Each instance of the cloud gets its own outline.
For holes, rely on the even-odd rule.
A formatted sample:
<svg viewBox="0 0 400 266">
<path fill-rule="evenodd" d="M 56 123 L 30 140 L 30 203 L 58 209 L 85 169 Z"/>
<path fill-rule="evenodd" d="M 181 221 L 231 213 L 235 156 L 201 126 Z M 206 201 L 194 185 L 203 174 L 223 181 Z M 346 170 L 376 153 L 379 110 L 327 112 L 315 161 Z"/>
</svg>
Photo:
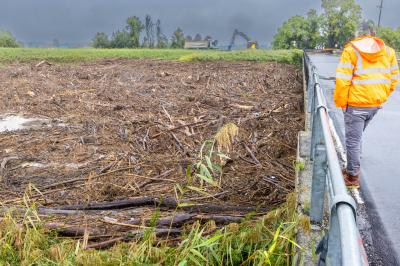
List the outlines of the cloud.
<svg viewBox="0 0 400 266">
<path fill-rule="evenodd" d="M 246 33 L 253 39 L 263 44 L 269 44 L 278 27 L 291 16 L 298 15 L 305 15 L 309 8 L 320 9 L 319 1 L 309 0 L 218 0 L 191 1 L 185 0 L 115 0 L 111 1 L 105 0 L 1 0 L 0 17 L 0 27 L 12 31 L 17 38 L 25 42 L 33 41 L 40 42 L 50 42 L 56 37 L 62 42 L 88 43 L 97 31 L 111 33 L 115 30 L 124 26 L 125 20 L 128 16 L 135 15 L 143 18 L 148 13 L 154 18 L 160 18 L 165 32 L 168 36 L 178 27 L 182 28 L 186 34 L 195 34 L 210 35 L 224 43 L 229 41 L 234 29 L 237 28 Z M 400 10 L 400 0 L 385 0 L 385 7 L 382 21 L 383 25 L 392 26 L 399 26 L 397 10 Z M 358 0 L 364 9 L 365 16 L 376 20 L 378 13 L 377 7 L 379 0 Z"/>
</svg>

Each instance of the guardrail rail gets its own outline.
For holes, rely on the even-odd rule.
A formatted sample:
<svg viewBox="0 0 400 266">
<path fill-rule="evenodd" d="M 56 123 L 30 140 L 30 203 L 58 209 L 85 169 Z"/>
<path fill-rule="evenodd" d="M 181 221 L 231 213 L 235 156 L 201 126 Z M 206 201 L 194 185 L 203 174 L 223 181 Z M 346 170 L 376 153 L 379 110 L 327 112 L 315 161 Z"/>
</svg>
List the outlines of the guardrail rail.
<svg viewBox="0 0 400 266">
<path fill-rule="evenodd" d="M 320 84 L 318 75 L 316 69 L 305 51 L 304 60 L 304 64 L 307 82 L 308 104 L 308 110 L 310 113 L 310 127 L 312 131 L 310 157 L 313 167 L 313 172 L 310 216 L 313 223 L 322 223 L 324 218 L 324 214 L 329 213 L 329 227 L 324 237 L 317 248 L 317 252 L 319 255 L 319 265 L 334 265 L 355 266 L 368 265 L 368 261 L 356 222 L 356 204 L 353 198 L 349 195 L 345 185 L 339 159 L 336 151 L 330 126 L 326 99 Z M 325 206 L 329 206 L 329 210 L 325 211 Z M 328 200 L 327 205 L 324 201 L 326 197 Z"/>
</svg>

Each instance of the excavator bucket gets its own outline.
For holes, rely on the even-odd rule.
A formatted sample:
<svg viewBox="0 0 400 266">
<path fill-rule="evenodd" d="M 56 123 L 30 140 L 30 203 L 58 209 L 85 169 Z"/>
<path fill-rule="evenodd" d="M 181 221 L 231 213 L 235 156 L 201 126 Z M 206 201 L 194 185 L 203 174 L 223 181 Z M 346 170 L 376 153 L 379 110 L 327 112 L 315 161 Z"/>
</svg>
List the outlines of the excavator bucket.
<svg viewBox="0 0 400 266">
<path fill-rule="evenodd" d="M 259 47 L 258 48 L 258 43 L 255 41 L 249 41 L 247 45 L 247 48 L 250 49 L 258 49 Z"/>
</svg>

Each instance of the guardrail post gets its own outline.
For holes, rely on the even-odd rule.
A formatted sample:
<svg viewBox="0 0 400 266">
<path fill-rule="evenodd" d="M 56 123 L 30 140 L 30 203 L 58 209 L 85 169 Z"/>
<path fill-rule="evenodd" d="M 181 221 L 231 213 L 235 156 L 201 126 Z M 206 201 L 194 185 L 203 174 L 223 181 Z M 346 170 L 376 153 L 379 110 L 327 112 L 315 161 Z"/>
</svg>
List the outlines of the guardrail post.
<svg viewBox="0 0 400 266">
<path fill-rule="evenodd" d="M 324 141 L 321 122 L 320 120 L 319 107 L 315 107 L 313 111 L 312 116 L 313 116 L 312 121 L 312 128 L 311 145 L 310 156 L 311 160 L 314 160 L 315 150 L 317 145 L 322 143 L 323 145 Z M 317 102 L 317 99 L 315 99 L 315 102 Z"/>
<path fill-rule="evenodd" d="M 314 121 L 316 113 L 315 111 L 316 95 L 315 90 L 316 90 L 313 76 L 311 75 L 309 75 L 309 87 L 308 85 L 310 104 L 310 115 L 311 113 L 310 122 L 311 130 L 314 131 L 313 129 Z M 313 149 L 313 146 L 312 147 Z M 311 150 L 312 152 L 312 149 Z M 312 160 L 312 157 L 311 158 Z"/>
<path fill-rule="evenodd" d="M 314 222 L 322 222 L 324 213 L 324 200 L 326 184 L 326 162 L 327 158 L 326 153 L 326 147 L 322 144 L 316 144 L 314 155 L 313 170 L 312 188 L 310 218 Z"/>
<path fill-rule="evenodd" d="M 320 108 L 323 108 L 320 103 L 316 91 L 318 88 L 314 75 L 309 79 L 313 81 L 313 85 L 312 112 L 312 128 L 311 151 L 310 157 L 313 162 L 313 171 L 311 203 L 310 217 L 312 222 L 322 222 L 324 209 L 324 200 L 326 181 L 326 166 L 327 160 L 326 149 L 324 143 L 324 138 L 322 128 L 320 113 Z"/>
<path fill-rule="evenodd" d="M 327 265 L 342 265 L 341 241 L 340 232 L 340 228 L 338 216 L 336 207 L 331 210 L 330 225 L 328 236 L 328 244 L 327 261 Z"/>
<path fill-rule="evenodd" d="M 308 102 L 307 111 L 312 114 L 314 110 L 315 91 L 314 84 L 315 84 L 314 81 L 313 74 L 312 76 L 311 71 L 307 65 L 306 69 L 307 77 L 307 95 L 309 100 Z M 312 115 L 311 118 L 312 120 Z"/>
</svg>

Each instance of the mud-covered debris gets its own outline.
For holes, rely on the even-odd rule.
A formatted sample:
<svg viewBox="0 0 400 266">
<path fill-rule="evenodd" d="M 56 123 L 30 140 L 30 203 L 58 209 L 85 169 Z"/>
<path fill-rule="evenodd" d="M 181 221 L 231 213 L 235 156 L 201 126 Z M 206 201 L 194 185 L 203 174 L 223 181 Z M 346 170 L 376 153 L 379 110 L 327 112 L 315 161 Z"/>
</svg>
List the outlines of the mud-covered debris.
<svg viewBox="0 0 400 266">
<path fill-rule="evenodd" d="M 4 117 L 0 121 L 0 162 L 16 156 L 19 160 L 9 160 L 4 164 L 0 186 L 0 201 L 6 205 L 17 205 L 28 200 L 49 208 L 121 201 L 147 197 L 178 200 L 175 204 L 190 212 L 189 206 L 237 206 L 230 212 L 217 214 L 227 221 L 235 221 L 235 217 L 245 215 L 235 211 L 239 207 L 259 213 L 284 201 L 286 196 L 294 187 L 294 175 L 293 162 L 296 156 L 297 134 L 303 127 L 303 115 L 299 107 L 303 94 L 301 72 L 293 66 L 274 63 L 230 62 L 178 62 L 155 60 L 138 60 L 114 59 L 76 65 L 50 65 L 42 61 L 34 67 L 28 64 L 5 65 L 0 73 L 0 114 L 19 114 L 23 117 L 43 117 L 46 123 L 33 127 L 23 127 L 16 131 L 9 128 L 1 130 Z M 89 224 L 94 230 L 110 233 L 128 231 L 127 226 L 105 223 L 103 217 L 109 217 L 123 223 L 131 219 L 147 221 L 158 211 L 161 219 L 170 219 L 174 212 L 157 201 L 149 205 L 113 211 L 73 212 L 61 218 L 59 213 L 45 219 L 49 222 L 67 224 L 78 230 Z M 212 182 L 204 184 L 199 177 L 199 169 L 206 173 L 204 166 L 210 172 L 208 178 L 213 178 Z M 221 141 L 210 147 L 218 132 L 228 125 L 232 125 L 225 135 L 219 135 Z M 23 74 L 9 75 L 14 72 Z"/>
</svg>

